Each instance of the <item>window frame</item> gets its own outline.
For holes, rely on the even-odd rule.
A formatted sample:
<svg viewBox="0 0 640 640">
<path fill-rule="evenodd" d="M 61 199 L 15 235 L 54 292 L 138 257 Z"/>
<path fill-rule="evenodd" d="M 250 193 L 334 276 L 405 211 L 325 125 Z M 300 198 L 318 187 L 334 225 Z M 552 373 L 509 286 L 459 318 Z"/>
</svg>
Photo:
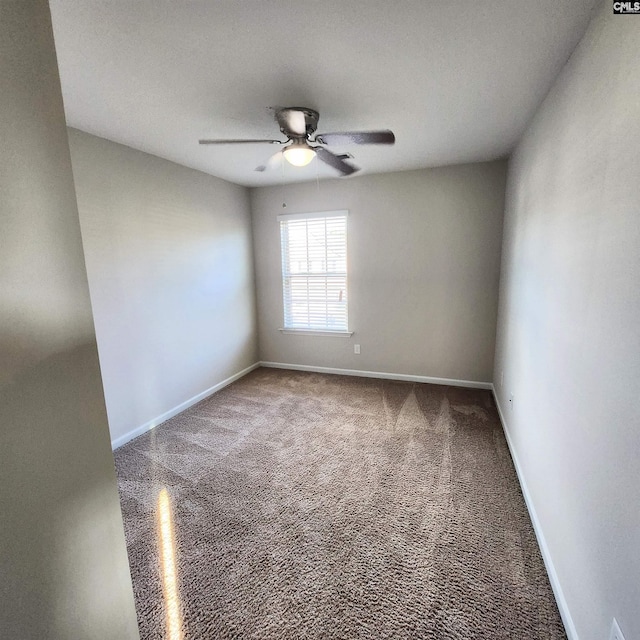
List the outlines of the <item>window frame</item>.
<svg viewBox="0 0 640 640">
<path fill-rule="evenodd" d="M 285 271 L 285 246 L 283 232 L 283 223 L 301 220 L 324 219 L 340 217 L 345 219 L 345 231 L 344 235 L 345 257 L 348 263 L 348 223 L 349 214 L 348 210 L 334 210 L 332 211 L 322 211 L 303 213 L 281 214 L 277 216 L 280 238 L 280 274 L 282 290 L 282 310 L 283 326 L 278 330 L 284 334 L 309 335 L 335 337 L 350 337 L 354 332 L 349 330 L 349 290 L 348 279 L 349 275 L 348 264 L 345 264 L 344 278 L 346 295 L 345 308 L 346 329 L 333 330 L 327 327 L 321 328 L 286 327 L 286 311 L 287 305 L 285 280 L 293 274 Z M 318 275 L 331 274 L 330 270 L 318 273 Z"/>
</svg>

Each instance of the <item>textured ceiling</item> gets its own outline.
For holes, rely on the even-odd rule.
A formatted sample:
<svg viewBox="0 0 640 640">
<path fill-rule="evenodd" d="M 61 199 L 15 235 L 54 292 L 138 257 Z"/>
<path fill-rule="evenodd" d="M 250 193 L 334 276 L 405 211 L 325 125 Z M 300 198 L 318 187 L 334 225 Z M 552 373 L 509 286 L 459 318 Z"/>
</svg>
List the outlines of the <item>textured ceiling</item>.
<svg viewBox="0 0 640 640">
<path fill-rule="evenodd" d="M 585 29 L 595 0 L 398 0 L 394 2 L 375 0 L 50 0 L 68 125 L 243 185 L 253 186 L 337 176 L 334 170 L 326 166 L 292 167 L 259 173 L 253 170 L 275 152 L 272 146 L 204 147 L 197 144 L 199 137 L 280 137 L 270 106 L 307 106 L 320 111 L 319 131 L 391 128 L 398 138 L 395 147 L 332 147 L 335 152 L 350 151 L 365 174 L 496 159 L 508 155 Z"/>
</svg>

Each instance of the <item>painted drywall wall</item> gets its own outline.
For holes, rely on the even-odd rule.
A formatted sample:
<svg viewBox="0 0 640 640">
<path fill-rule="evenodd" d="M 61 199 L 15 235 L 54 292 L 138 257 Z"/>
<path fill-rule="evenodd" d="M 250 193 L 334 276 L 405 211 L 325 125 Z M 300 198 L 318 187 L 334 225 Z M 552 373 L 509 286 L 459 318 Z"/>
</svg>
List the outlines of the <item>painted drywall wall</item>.
<svg viewBox="0 0 640 640">
<path fill-rule="evenodd" d="M 402 172 L 286 186 L 251 189 L 258 304 L 260 358 L 264 361 L 488 382 L 492 376 L 506 165 L 502 161 L 417 171 Z M 349 328 L 355 334 L 350 338 L 307 336 L 282 334 L 283 318 L 280 244 L 278 214 L 304 212 L 348 209 L 348 272 Z M 353 344 L 361 344 L 361 355 L 355 355 Z"/>
<path fill-rule="evenodd" d="M 640 289 L 640 182 L 637 175 L 640 144 L 640 24 L 637 16 L 613 16 L 611 2 L 599 2 L 597 14 L 518 146 L 509 165 L 495 378 L 495 387 L 561 588 L 580 640 L 608 639 L 612 616 L 616 616 L 627 639 L 640 637 Z M 509 409 L 509 394 L 514 394 L 513 407 Z"/>
<path fill-rule="evenodd" d="M 130 433 L 256 362 L 257 357 L 255 299 L 248 190 L 208 175 L 73 129 L 68 130 L 86 262 L 112 441 L 121 441 Z"/>
<path fill-rule="evenodd" d="M 139 638 L 97 353 L 49 11 L 46 0 L 2 0 L 0 10 L 0 223 L 0 637 L 24 640 L 125 640 Z"/>
</svg>

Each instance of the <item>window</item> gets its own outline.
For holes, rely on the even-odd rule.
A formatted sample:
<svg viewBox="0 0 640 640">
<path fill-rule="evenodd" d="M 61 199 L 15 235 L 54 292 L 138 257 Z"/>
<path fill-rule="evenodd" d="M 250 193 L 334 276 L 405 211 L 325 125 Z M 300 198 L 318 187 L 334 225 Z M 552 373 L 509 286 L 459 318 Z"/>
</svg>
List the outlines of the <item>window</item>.
<svg viewBox="0 0 640 640">
<path fill-rule="evenodd" d="M 284 330 L 332 332 L 340 334 L 348 333 L 347 299 L 347 211 L 337 211 L 303 214 L 283 215 L 279 216 L 281 236 L 284 315 Z"/>
</svg>

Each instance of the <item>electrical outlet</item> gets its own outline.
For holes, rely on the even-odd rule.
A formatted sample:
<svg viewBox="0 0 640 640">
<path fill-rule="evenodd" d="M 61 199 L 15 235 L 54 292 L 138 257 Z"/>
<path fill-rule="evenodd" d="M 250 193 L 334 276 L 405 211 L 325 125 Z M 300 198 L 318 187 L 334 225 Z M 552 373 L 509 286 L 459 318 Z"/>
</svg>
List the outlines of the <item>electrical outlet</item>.
<svg viewBox="0 0 640 640">
<path fill-rule="evenodd" d="M 360 348 L 360 344 L 354 344 L 354 354 L 355 354 L 359 355 L 361 352 Z"/>
<path fill-rule="evenodd" d="M 510 408 L 513 409 L 514 399 L 514 393 L 510 394 L 509 399 Z"/>
<path fill-rule="evenodd" d="M 614 617 L 612 624 L 610 636 L 609 640 L 625 640 L 625 639 L 615 618 Z"/>
</svg>

